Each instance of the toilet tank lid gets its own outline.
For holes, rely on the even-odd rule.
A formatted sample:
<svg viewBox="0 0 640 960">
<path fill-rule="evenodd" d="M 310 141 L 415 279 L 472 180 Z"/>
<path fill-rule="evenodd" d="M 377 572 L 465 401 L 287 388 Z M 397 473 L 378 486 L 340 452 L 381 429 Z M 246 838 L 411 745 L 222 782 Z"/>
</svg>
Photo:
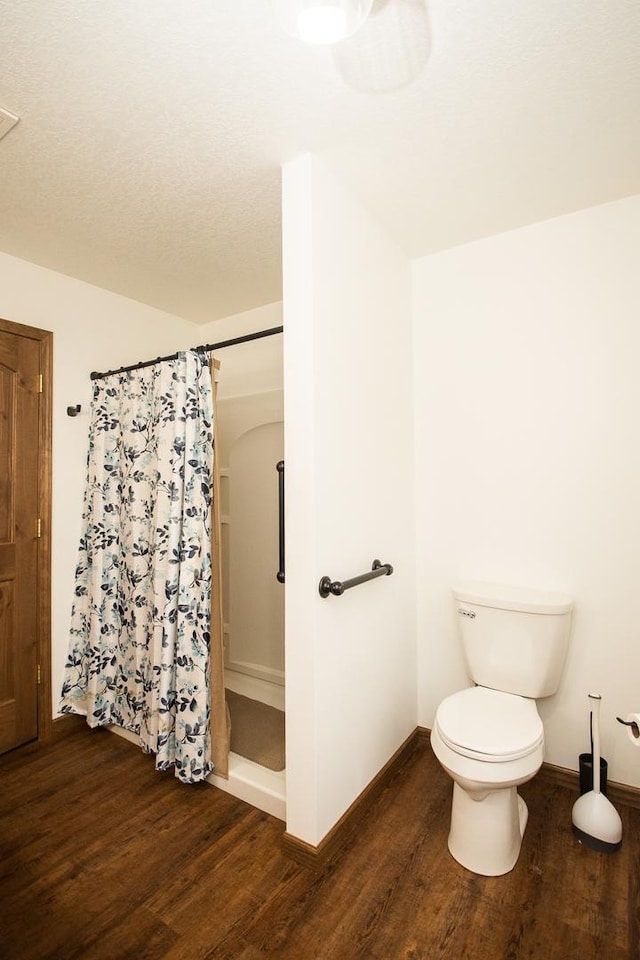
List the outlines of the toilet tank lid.
<svg viewBox="0 0 640 960">
<path fill-rule="evenodd" d="M 454 586 L 453 592 L 456 599 L 467 603 L 501 609 L 532 613 L 557 615 L 569 612 L 573 609 L 573 599 L 566 594 L 523 587 L 489 583 L 478 581 L 462 581 Z"/>
</svg>

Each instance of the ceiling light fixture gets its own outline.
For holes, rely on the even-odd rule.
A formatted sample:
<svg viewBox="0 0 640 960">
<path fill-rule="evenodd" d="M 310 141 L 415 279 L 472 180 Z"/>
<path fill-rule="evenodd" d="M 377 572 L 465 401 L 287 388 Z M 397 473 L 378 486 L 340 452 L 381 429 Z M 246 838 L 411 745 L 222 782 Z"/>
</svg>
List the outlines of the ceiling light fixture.
<svg viewBox="0 0 640 960">
<path fill-rule="evenodd" d="M 273 0 L 274 12 L 283 30 L 291 36 L 311 44 L 331 44 L 336 43 L 354 34 L 362 25 L 371 11 L 373 0 Z"/>
</svg>

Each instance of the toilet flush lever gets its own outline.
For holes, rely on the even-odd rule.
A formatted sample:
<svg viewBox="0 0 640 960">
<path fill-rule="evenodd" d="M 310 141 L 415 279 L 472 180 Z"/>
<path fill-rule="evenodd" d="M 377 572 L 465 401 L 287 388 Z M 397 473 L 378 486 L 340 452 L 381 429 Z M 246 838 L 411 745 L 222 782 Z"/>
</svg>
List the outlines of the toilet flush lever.
<svg viewBox="0 0 640 960">
<path fill-rule="evenodd" d="M 462 608 L 458 608 L 458 612 L 463 616 L 470 618 L 468 619 L 473 619 L 476 617 L 476 613 L 474 611 L 468 610 Z"/>
</svg>

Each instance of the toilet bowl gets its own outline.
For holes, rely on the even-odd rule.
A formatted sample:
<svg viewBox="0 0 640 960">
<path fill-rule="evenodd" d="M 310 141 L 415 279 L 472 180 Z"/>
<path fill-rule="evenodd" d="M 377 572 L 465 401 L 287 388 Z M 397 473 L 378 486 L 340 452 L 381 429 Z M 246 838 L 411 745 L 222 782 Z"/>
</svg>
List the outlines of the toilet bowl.
<svg viewBox="0 0 640 960">
<path fill-rule="evenodd" d="M 531 779 L 543 765 L 544 731 L 534 700 L 524 697 L 478 686 L 463 690 L 446 698 L 438 708 L 431 737 L 432 750 L 454 782 L 451 821 L 448 846 L 453 857 L 466 868 L 481 875 L 496 876 L 509 872 L 517 862 L 528 815 L 526 805 L 517 792 L 517 786 Z"/>
</svg>

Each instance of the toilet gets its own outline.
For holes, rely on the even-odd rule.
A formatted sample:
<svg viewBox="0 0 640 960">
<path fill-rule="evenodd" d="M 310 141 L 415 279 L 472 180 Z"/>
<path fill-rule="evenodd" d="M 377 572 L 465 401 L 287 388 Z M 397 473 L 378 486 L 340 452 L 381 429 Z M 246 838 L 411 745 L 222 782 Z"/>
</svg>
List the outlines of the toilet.
<svg viewBox="0 0 640 960">
<path fill-rule="evenodd" d="M 453 857 L 468 870 L 484 876 L 498 876 L 511 871 L 517 862 L 528 814 L 526 805 L 516 787 L 532 778 L 541 767 L 544 755 L 544 730 L 535 701 L 557 692 L 567 651 L 573 602 L 567 595 L 531 589 L 468 581 L 454 587 L 456 617 L 470 680 L 476 685 L 446 697 L 437 709 L 431 737 L 432 751 L 454 782 L 448 848 Z"/>
</svg>

